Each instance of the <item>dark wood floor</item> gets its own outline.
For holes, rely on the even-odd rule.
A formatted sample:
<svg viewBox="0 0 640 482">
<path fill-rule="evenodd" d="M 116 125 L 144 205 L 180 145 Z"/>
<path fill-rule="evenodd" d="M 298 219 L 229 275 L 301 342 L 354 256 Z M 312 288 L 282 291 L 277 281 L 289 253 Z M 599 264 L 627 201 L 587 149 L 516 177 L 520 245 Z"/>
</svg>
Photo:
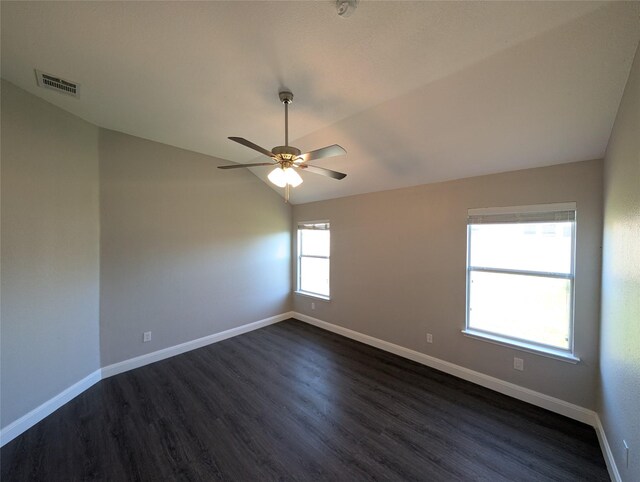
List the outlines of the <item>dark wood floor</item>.
<svg viewBox="0 0 640 482">
<path fill-rule="evenodd" d="M 254 481 L 281 480 L 402 480 L 581 481 L 610 480 L 593 428 L 362 344 L 294 320 L 290 320 L 104 380 L 99 383 L 1 449 L 2 481 L 40 480 L 45 481 L 213 480 Z"/>
</svg>

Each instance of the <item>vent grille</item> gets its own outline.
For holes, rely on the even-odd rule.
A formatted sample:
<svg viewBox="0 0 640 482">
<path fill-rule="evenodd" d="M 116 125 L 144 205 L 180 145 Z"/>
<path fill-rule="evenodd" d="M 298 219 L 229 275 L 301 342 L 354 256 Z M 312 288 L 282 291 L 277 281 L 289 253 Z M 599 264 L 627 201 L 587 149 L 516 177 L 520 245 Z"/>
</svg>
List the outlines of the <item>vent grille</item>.
<svg viewBox="0 0 640 482">
<path fill-rule="evenodd" d="M 79 97 L 79 84 L 68 80 L 63 79 L 57 76 L 49 74 L 36 70 L 37 83 L 41 87 L 49 89 L 75 97 Z"/>
</svg>

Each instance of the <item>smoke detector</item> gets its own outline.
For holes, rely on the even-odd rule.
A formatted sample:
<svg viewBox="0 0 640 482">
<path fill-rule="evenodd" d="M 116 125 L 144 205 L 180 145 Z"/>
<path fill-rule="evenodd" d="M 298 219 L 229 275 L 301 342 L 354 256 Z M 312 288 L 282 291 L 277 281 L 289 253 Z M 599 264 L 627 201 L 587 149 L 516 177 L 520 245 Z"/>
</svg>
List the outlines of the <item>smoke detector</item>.
<svg viewBox="0 0 640 482">
<path fill-rule="evenodd" d="M 79 84 L 69 80 L 62 79 L 61 77 L 43 72 L 36 69 L 35 71 L 38 85 L 40 87 L 50 89 L 60 93 L 66 94 L 75 97 L 79 97 Z"/>
<path fill-rule="evenodd" d="M 359 0 L 336 0 L 336 7 L 338 15 L 343 18 L 350 17 L 358 6 Z"/>
</svg>

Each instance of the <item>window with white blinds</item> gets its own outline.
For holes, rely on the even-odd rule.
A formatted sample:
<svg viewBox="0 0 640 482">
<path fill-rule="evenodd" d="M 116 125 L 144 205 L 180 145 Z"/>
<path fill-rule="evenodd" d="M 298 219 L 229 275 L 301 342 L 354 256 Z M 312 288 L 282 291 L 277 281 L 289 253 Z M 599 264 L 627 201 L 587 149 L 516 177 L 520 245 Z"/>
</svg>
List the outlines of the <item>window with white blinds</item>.
<svg viewBox="0 0 640 482">
<path fill-rule="evenodd" d="M 327 220 L 320 222 L 307 222 L 299 223 L 297 229 L 297 255 L 297 290 L 302 293 L 326 298 L 330 297 L 330 224 Z"/>
<path fill-rule="evenodd" d="M 554 204 L 500 208 L 469 209 L 468 213 L 467 244 L 467 300 L 466 333 L 539 351 L 573 357 L 573 306 L 575 265 L 576 203 Z"/>
</svg>

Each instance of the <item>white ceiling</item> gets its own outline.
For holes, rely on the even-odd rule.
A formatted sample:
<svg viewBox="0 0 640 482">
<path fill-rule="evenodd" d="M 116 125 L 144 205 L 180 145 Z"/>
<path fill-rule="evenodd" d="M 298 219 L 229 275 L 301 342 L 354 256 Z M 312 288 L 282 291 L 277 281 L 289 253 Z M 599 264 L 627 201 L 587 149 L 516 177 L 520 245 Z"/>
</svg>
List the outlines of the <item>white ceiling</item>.
<svg viewBox="0 0 640 482">
<path fill-rule="evenodd" d="M 1 2 L 2 77 L 44 99 L 99 126 L 237 162 L 260 160 L 253 151 L 227 140 L 228 135 L 244 137 L 269 149 L 284 142 L 283 109 L 276 95 L 283 86 L 294 91 L 295 99 L 290 109 L 290 143 L 305 151 L 337 143 L 349 151 L 346 156 L 317 161 L 316 165 L 349 173 L 342 182 L 303 172 L 304 184 L 293 190 L 292 203 L 298 203 L 516 169 L 598 158 L 603 155 L 640 35 L 640 2 L 382 2 L 363 0 L 351 18 L 339 18 L 332 1 L 294 2 Z M 36 87 L 34 68 L 81 83 L 81 97 L 76 99 Z M 269 169 L 254 170 L 264 180 Z"/>
</svg>

